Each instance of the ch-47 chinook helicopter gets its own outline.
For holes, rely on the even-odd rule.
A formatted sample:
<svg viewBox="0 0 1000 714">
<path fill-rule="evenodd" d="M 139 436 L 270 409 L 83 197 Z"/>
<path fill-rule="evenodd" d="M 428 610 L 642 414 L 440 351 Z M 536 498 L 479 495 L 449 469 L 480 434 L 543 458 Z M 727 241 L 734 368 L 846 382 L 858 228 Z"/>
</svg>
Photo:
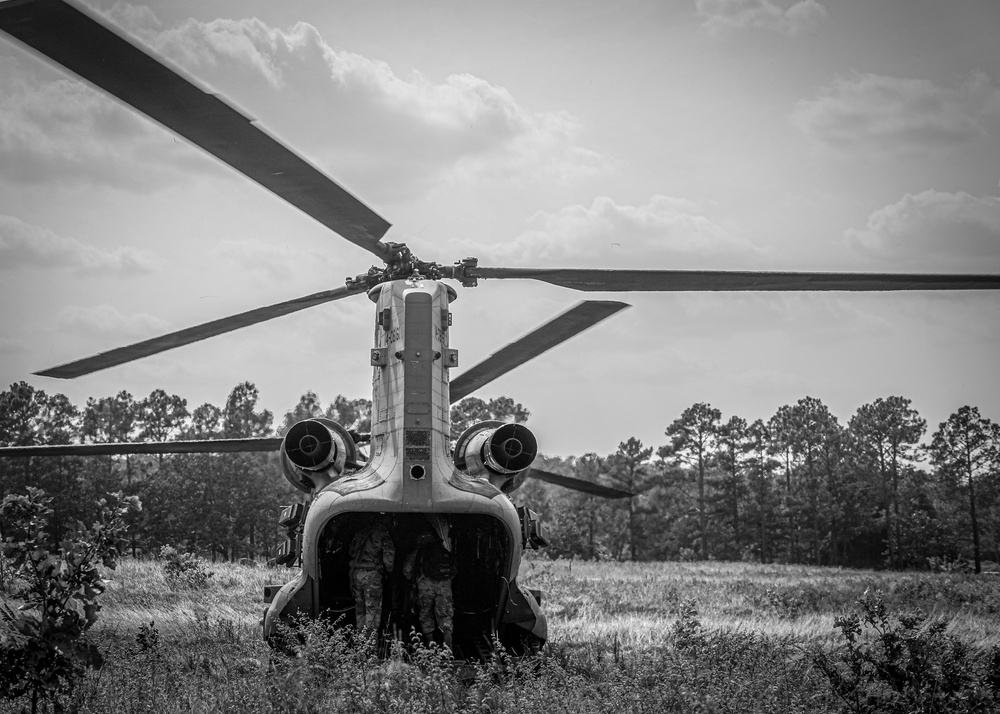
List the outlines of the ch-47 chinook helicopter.
<svg viewBox="0 0 1000 714">
<path fill-rule="evenodd" d="M 229 104 L 81 6 L 60 0 L 0 0 L 0 30 L 198 146 L 382 261 L 336 288 L 224 318 L 38 372 L 43 377 L 74 378 L 318 305 L 364 293 L 375 304 L 374 340 L 368 355 L 373 377 L 372 433 L 360 436 L 327 419 L 309 419 L 293 425 L 284 438 L 27 447 L 0 449 L 2 456 L 222 452 L 279 450 L 284 476 L 308 497 L 308 504 L 287 508 L 281 522 L 294 535 L 284 559 L 302 563 L 299 574 L 273 593 L 264 620 L 265 637 L 273 635 L 279 622 L 297 614 L 334 613 L 344 625 L 354 623 L 347 551 L 353 535 L 381 513 L 390 520 L 392 538 L 400 544 L 431 521 L 447 523 L 459 572 L 453 581 L 455 654 L 467 658 L 483 657 L 495 639 L 515 654 L 534 650 L 548 637 L 538 596 L 517 582 L 523 549 L 544 545 L 544 531 L 531 511 L 516 508 L 508 497 L 529 476 L 606 497 L 628 497 L 626 492 L 530 468 L 536 452 L 536 438 L 522 425 L 487 422 L 472 426 L 451 445 L 449 406 L 487 383 L 626 307 L 621 301 L 584 301 L 452 380 L 459 354 L 451 346 L 451 303 L 458 293 L 444 279 L 472 288 L 482 279 L 534 279 L 579 291 L 822 291 L 975 290 L 1000 288 L 1000 276 L 980 275 L 565 269 L 486 267 L 469 257 L 449 265 L 418 259 L 404 244 L 381 241 L 391 224 Z M 417 623 L 386 594 L 382 630 L 404 632 Z M 403 585 L 397 568 L 386 591 Z M 369 454 L 363 458 L 357 445 L 368 441 Z"/>
</svg>

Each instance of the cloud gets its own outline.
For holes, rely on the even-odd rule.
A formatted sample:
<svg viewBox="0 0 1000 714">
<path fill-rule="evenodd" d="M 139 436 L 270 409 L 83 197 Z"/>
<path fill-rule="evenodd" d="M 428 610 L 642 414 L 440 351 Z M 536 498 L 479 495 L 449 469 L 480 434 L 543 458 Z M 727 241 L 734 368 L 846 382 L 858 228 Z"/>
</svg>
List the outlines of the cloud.
<svg viewBox="0 0 1000 714">
<path fill-rule="evenodd" d="M 953 147 L 971 142 L 985 135 L 984 120 L 1000 106 L 1000 92 L 985 73 L 975 73 L 965 83 L 953 88 L 940 87 L 925 79 L 908 79 L 858 73 L 836 80 L 815 98 L 797 102 L 790 117 L 793 125 L 824 147 L 840 152 L 872 154 L 920 153 Z"/>
<path fill-rule="evenodd" d="M 149 191 L 176 176 L 178 168 L 188 166 L 195 157 L 189 148 L 178 152 L 170 138 L 130 110 L 77 80 L 67 78 L 52 80 L 34 76 L 17 56 L 3 56 L 4 63 L 10 62 L 9 69 L 0 74 L 0 176 L 19 184 L 55 183 L 69 185 L 81 183 L 110 185 L 131 191 Z M 136 163 L 144 167 L 142 171 L 136 171 Z"/>
<path fill-rule="evenodd" d="M 55 319 L 55 327 L 61 333 L 71 333 L 92 336 L 108 336 L 124 340 L 129 339 L 133 340 L 150 338 L 170 331 L 171 327 L 170 323 L 144 313 L 125 315 L 111 305 L 102 305 L 87 307 L 73 305 L 62 309 Z"/>
<path fill-rule="evenodd" d="M 152 272 L 160 261 L 152 252 L 125 247 L 107 250 L 84 244 L 72 238 L 63 237 L 45 228 L 28 224 L 13 216 L 0 215 L 0 270 L 11 270 L 24 268 L 65 269 L 82 271 L 130 274 Z"/>
<path fill-rule="evenodd" d="M 621 205 L 607 197 L 596 197 L 590 207 L 579 205 L 568 206 L 555 213 L 540 211 L 530 219 L 531 228 L 509 243 L 470 247 L 493 260 L 508 264 L 563 264 L 583 267 L 588 265 L 643 268 L 706 267 L 700 264 L 703 259 L 733 258 L 746 259 L 763 254 L 736 231 L 709 219 L 697 204 L 684 199 L 655 195 L 642 205 Z"/>
<path fill-rule="evenodd" d="M 669 304 L 667 309 L 674 324 L 679 324 L 682 316 L 684 321 L 683 336 L 701 341 L 716 341 L 737 344 L 743 339 L 777 341 L 792 339 L 834 340 L 851 335 L 884 335 L 892 327 L 870 308 L 879 301 L 835 292 L 685 292 L 672 297 L 667 304 L 660 295 L 655 297 L 659 305 L 642 305 L 632 298 L 640 308 L 655 310 Z"/>
<path fill-rule="evenodd" d="M 175 27 L 164 27 L 149 8 L 118 3 L 104 15 L 210 92 L 218 91 L 274 132 L 335 178 L 348 179 L 352 190 L 375 200 L 399 200 L 426 193 L 434 182 L 462 182 L 478 177 L 561 183 L 607 170 L 607 164 L 597 153 L 578 145 L 579 125 L 571 115 L 558 111 L 529 112 L 507 89 L 467 73 L 452 74 L 437 82 L 417 71 L 399 77 L 387 63 L 329 46 L 315 27 L 302 21 L 284 30 L 255 19 L 187 20 Z M 177 180 L 183 171 L 205 171 L 204 158 L 121 104 L 73 78 L 52 79 L 18 54 L 10 56 L 12 70 L 0 74 L 0 177 L 19 183 L 101 183 L 133 191 L 147 191 Z"/>
<path fill-rule="evenodd" d="M 470 176 L 517 172 L 542 180 L 567 179 L 605 169 L 605 163 L 596 153 L 577 145 L 578 123 L 566 112 L 532 112 L 521 106 L 507 89 L 467 73 L 449 75 L 442 81 L 434 81 L 416 70 L 406 77 L 398 76 L 387 63 L 329 46 L 314 26 L 301 21 L 287 29 L 274 28 L 258 19 L 217 19 L 206 23 L 189 18 L 178 27 L 163 29 L 149 12 L 127 14 L 117 11 L 113 17 L 154 49 L 209 86 L 221 88 L 237 105 L 254 108 L 256 118 L 282 136 L 294 136 L 297 144 L 308 147 L 307 156 L 335 176 L 346 174 L 366 192 L 392 197 L 423 190 L 429 178 L 462 181 Z"/>
<path fill-rule="evenodd" d="M 784 7 L 770 0 L 696 0 L 696 9 L 699 16 L 703 19 L 702 28 L 711 35 L 718 36 L 745 29 L 759 29 L 772 31 L 791 36 L 809 32 L 816 30 L 827 14 L 824 6 L 815 0 L 798 0 Z"/>
<path fill-rule="evenodd" d="M 330 274 L 337 264 L 331 258 L 331 252 L 314 249 L 291 248 L 286 245 L 277 245 L 254 240 L 223 240 L 211 253 L 223 259 L 231 269 L 246 276 L 264 280 L 269 283 L 294 281 L 300 282 L 305 278 L 314 278 Z"/>
<path fill-rule="evenodd" d="M 933 268 L 964 269 L 978 273 L 1000 270 L 1000 197 L 976 197 L 962 191 L 951 193 L 930 189 L 917 194 L 907 194 L 896 203 L 884 206 L 871 214 L 864 229 L 849 229 L 844 235 L 852 247 L 866 255 L 889 261 L 894 265 L 921 265 Z"/>
</svg>

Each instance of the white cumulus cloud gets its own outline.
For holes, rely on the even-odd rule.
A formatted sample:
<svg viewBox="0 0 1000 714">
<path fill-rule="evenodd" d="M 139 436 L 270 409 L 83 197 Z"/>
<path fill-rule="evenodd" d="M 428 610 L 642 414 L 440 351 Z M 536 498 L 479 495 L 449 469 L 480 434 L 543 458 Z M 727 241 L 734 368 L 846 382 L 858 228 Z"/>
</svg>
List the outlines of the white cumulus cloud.
<svg viewBox="0 0 1000 714">
<path fill-rule="evenodd" d="M 702 28 L 711 35 L 718 36 L 745 29 L 759 29 L 772 31 L 791 36 L 816 30 L 825 18 L 827 13 L 823 5 L 815 0 L 797 0 L 793 2 L 776 3 L 771 0 L 696 0 L 696 11 L 703 21 Z"/>
<path fill-rule="evenodd" d="M 685 199 L 656 195 L 641 205 L 619 204 L 609 197 L 597 197 L 589 207 L 582 205 L 568 206 L 554 213 L 539 211 L 529 221 L 531 227 L 509 243 L 478 247 L 480 253 L 493 260 L 513 264 L 561 264 L 579 266 L 587 265 L 641 268 L 707 267 L 700 262 L 707 258 L 731 258 L 744 259 L 760 254 L 759 250 L 736 231 L 709 218 L 698 205 Z"/>
<path fill-rule="evenodd" d="M 231 270 L 252 278 L 265 280 L 269 283 L 301 281 L 304 277 L 310 279 L 330 274 L 336 264 L 331 258 L 330 252 L 316 249 L 303 249 L 285 244 L 271 244 L 253 240 L 224 240 L 210 252 L 226 261 Z"/>
<path fill-rule="evenodd" d="M 852 76 L 839 78 L 821 91 L 818 97 L 799 101 L 793 109 L 791 120 L 796 127 L 821 145 L 836 151 L 867 154 L 920 153 L 964 144 L 984 136 L 987 130 L 983 120 L 1000 106 L 1000 91 L 984 73 L 976 73 L 959 86 L 948 88 L 938 86 L 926 79 L 910 79 L 855 72 Z"/>
<path fill-rule="evenodd" d="M 932 190 L 907 195 L 895 203 L 884 206 L 871 214 L 864 229 L 849 229 L 844 236 L 855 249 L 867 255 L 890 261 L 895 265 L 921 266 L 926 269 L 962 269 L 978 273 L 1000 271 L 1000 197 L 989 196 L 977 197 L 962 191 L 952 193 Z"/>
<path fill-rule="evenodd" d="M 124 246 L 108 250 L 85 244 L 72 238 L 60 236 L 48 229 L 26 223 L 15 217 L 0 215 L 0 270 L 12 270 L 24 268 L 52 268 L 128 274 L 152 272 L 160 260 L 153 253 Z"/>
<path fill-rule="evenodd" d="M 272 27 L 258 19 L 217 19 L 206 23 L 190 18 L 177 27 L 164 29 L 151 13 L 114 13 L 114 18 L 155 50 L 201 82 L 220 91 L 335 177 L 346 175 L 369 196 L 374 192 L 391 198 L 422 190 L 429 179 L 464 180 L 471 175 L 517 172 L 564 178 L 605 169 L 601 157 L 576 143 L 579 126 L 569 114 L 557 111 L 533 112 L 522 106 L 506 88 L 467 73 L 457 73 L 436 81 L 417 71 L 401 77 L 385 62 L 329 46 L 315 27 L 302 21 L 286 29 Z"/>
<path fill-rule="evenodd" d="M 131 191 L 148 191 L 177 176 L 178 168 L 190 165 L 193 155 L 189 148 L 178 152 L 169 137 L 146 120 L 87 85 L 70 78 L 51 80 L 46 73 L 35 78 L 25 62 L 16 56 L 4 56 L 1 61 L 10 63 L 0 75 L 0 178 L 22 185 L 53 183 L 61 184 L 100 183 Z"/>
</svg>

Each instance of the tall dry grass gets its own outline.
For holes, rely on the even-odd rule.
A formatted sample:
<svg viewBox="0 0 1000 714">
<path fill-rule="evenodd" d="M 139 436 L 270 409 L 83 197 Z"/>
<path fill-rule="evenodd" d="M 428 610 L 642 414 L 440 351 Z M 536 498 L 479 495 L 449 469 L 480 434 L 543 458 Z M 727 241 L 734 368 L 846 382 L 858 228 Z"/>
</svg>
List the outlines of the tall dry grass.
<svg viewBox="0 0 1000 714">
<path fill-rule="evenodd" d="M 933 617 L 950 620 L 949 630 L 981 650 L 1000 644 L 1000 574 L 981 575 L 875 571 L 803 566 L 721 562 L 610 563 L 552 560 L 529 559 L 521 577 L 543 591 L 551 629 L 561 641 L 582 642 L 595 637 L 614 638 L 646 646 L 662 644 L 677 618 L 679 605 L 691 599 L 697 603 L 703 626 L 713 629 L 789 638 L 798 643 L 830 643 L 835 638 L 834 618 L 850 609 L 866 590 L 881 590 L 892 607 L 899 610 L 921 609 Z"/>
<path fill-rule="evenodd" d="M 526 561 L 521 580 L 543 591 L 543 606 L 549 617 L 550 640 L 542 657 L 526 663 L 508 662 L 458 670 L 438 651 L 417 649 L 381 661 L 369 645 L 347 646 L 341 636 L 315 625 L 305 632 L 301 657 L 277 656 L 260 640 L 263 586 L 288 581 L 292 570 L 216 563 L 205 587 L 191 587 L 166 575 L 161 561 L 125 561 L 113 572 L 93 638 L 106 655 L 105 667 L 88 675 L 68 705 L 90 712 L 438 712 L 573 712 L 835 712 L 842 706 L 809 656 L 809 647 L 839 647 L 833 620 L 867 590 L 882 590 L 891 608 L 920 609 L 951 621 L 950 631 L 979 651 L 999 643 L 1000 583 L 983 576 L 883 572 L 736 563 L 605 563 L 533 560 Z M 0 703 L 0 711 L 19 711 L 20 703 Z"/>
</svg>

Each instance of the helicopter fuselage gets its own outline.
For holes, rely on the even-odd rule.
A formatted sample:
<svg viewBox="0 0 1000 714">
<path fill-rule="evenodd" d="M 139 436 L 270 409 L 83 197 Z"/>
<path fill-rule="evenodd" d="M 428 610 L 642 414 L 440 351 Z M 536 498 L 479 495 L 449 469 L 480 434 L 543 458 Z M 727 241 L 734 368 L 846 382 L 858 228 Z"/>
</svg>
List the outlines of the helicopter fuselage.
<svg viewBox="0 0 1000 714">
<path fill-rule="evenodd" d="M 326 615 L 343 625 L 355 624 L 348 547 L 354 534 L 380 515 L 388 520 L 396 552 L 396 568 L 385 575 L 381 634 L 404 638 L 414 626 L 412 586 L 403 576 L 400 565 L 431 515 L 448 523 L 458 573 L 453 580 L 455 653 L 466 658 L 482 657 L 495 638 L 515 652 L 533 649 L 546 640 L 546 624 L 535 597 L 516 583 L 524 545 L 521 517 L 511 500 L 487 478 L 474 476 L 457 467 L 451 455 L 449 371 L 458 365 L 458 352 L 449 347 L 450 309 L 456 291 L 436 280 L 408 279 L 382 283 L 367 293 L 376 306 L 375 335 L 370 357 L 373 368 L 372 424 L 369 459 L 361 468 L 310 475 L 316 487 L 301 524 L 301 572 L 276 593 L 264 618 L 265 637 L 274 635 L 279 623 L 301 614 L 312 618 Z"/>
</svg>

